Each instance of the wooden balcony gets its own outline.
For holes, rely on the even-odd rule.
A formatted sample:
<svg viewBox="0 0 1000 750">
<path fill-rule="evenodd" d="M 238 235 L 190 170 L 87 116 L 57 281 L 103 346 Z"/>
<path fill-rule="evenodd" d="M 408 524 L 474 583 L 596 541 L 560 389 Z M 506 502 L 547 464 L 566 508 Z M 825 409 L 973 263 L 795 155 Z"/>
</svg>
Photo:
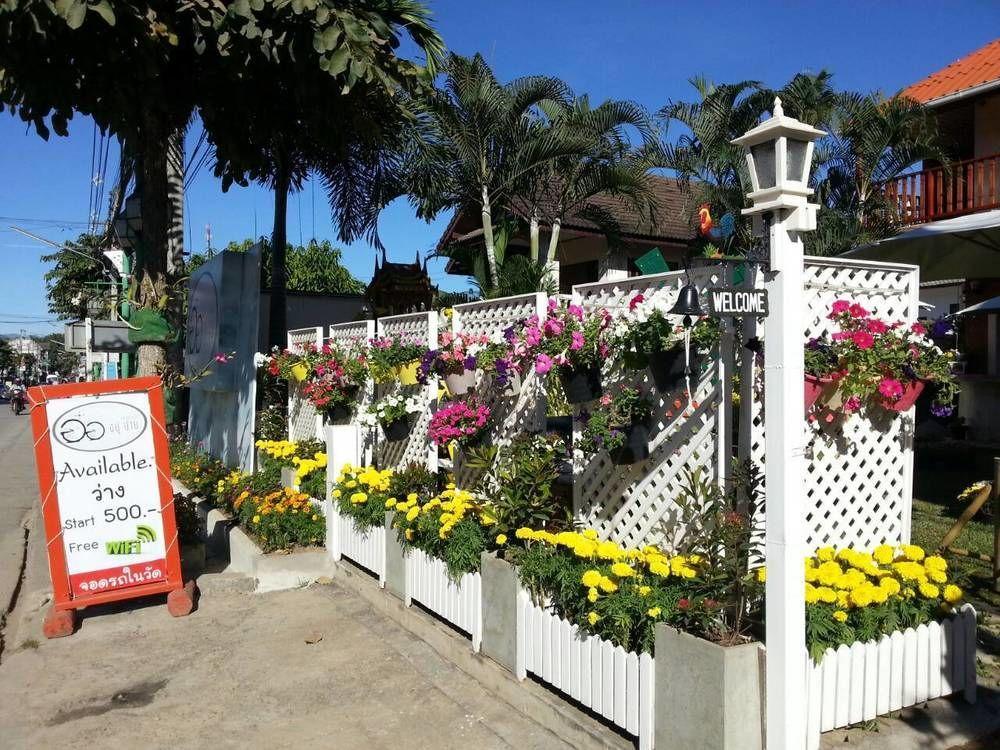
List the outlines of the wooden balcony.
<svg viewBox="0 0 1000 750">
<path fill-rule="evenodd" d="M 1000 208 L 1000 153 L 989 156 L 952 163 L 948 168 L 941 167 L 931 168 L 902 176 L 883 185 L 883 191 L 891 206 L 895 207 L 899 219 L 903 225 L 912 225 Z"/>
</svg>

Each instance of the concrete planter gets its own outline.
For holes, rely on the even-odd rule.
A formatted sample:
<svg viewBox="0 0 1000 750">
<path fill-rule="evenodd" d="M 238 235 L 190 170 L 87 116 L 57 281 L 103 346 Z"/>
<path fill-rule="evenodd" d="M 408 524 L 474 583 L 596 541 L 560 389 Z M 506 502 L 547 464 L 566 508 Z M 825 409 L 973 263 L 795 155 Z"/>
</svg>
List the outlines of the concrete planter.
<svg viewBox="0 0 1000 750">
<path fill-rule="evenodd" d="M 384 568 L 385 574 L 384 586 L 387 591 L 404 601 L 408 606 L 409 602 L 406 588 L 406 553 L 398 539 L 396 531 L 391 525 L 396 511 L 386 511 L 385 516 L 385 564 Z"/>
<path fill-rule="evenodd" d="M 661 624 L 656 630 L 655 651 L 655 747 L 659 750 L 761 750 L 763 746 L 763 727 L 764 651 L 761 644 L 753 643 L 730 647 L 723 647 Z"/>
<path fill-rule="evenodd" d="M 512 673 L 516 673 L 518 632 L 517 609 L 518 579 L 514 568 L 507 562 L 490 553 L 482 553 L 481 558 L 483 636 L 481 652 Z"/>
</svg>

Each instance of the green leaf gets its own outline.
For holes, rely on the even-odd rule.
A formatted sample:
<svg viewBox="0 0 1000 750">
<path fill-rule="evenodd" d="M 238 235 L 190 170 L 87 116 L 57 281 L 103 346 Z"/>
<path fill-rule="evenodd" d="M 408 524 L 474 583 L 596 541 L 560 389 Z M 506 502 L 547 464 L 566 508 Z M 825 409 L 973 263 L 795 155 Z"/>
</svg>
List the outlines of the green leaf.
<svg viewBox="0 0 1000 750">
<path fill-rule="evenodd" d="M 108 0 L 102 0 L 95 5 L 91 5 L 89 9 L 99 14 L 109 26 L 114 26 L 116 22 L 116 17 L 112 8 Z"/>
<path fill-rule="evenodd" d="M 335 76 L 341 74 L 347 67 L 350 61 L 350 53 L 348 47 L 344 46 L 336 50 L 328 56 L 328 63 L 327 72 L 331 75 Z"/>
</svg>

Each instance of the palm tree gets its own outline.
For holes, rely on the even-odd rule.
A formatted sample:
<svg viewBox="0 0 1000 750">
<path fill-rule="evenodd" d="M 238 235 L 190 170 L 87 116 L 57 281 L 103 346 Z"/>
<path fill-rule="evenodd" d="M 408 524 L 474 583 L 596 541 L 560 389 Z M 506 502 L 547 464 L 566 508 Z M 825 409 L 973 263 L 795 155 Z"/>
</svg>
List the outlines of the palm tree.
<svg viewBox="0 0 1000 750">
<path fill-rule="evenodd" d="M 499 282 L 494 210 L 509 208 L 514 199 L 537 179 L 540 168 L 561 157 L 583 151 L 586 145 L 579 137 L 564 137 L 544 122 L 539 106 L 549 101 L 567 105 L 570 97 L 567 85 L 554 77 L 530 76 L 501 84 L 480 54 L 469 59 L 452 53 L 445 62 L 446 85 L 422 101 L 422 126 L 412 145 L 408 169 L 411 175 L 410 190 L 419 217 L 430 220 L 445 209 L 463 210 L 475 205 L 480 211 L 488 284 L 495 289 Z"/>
<path fill-rule="evenodd" d="M 561 225 L 568 215 L 593 221 L 611 240 L 622 231 L 612 210 L 594 201 L 597 196 L 613 200 L 651 219 L 655 208 L 655 200 L 651 189 L 649 171 L 657 162 L 655 149 L 656 133 L 648 114 L 635 102 L 620 100 L 609 100 L 592 109 L 588 96 L 577 97 L 568 107 L 558 102 L 546 102 L 540 106 L 550 121 L 550 127 L 555 134 L 570 141 L 582 141 L 586 148 L 550 161 L 539 170 L 538 176 L 521 194 L 530 218 L 531 259 L 539 260 L 539 223 L 544 220 L 550 227 L 549 245 L 546 260 L 556 259 Z M 635 130 L 641 141 L 641 146 L 635 149 L 628 138 L 628 130 Z"/>
</svg>

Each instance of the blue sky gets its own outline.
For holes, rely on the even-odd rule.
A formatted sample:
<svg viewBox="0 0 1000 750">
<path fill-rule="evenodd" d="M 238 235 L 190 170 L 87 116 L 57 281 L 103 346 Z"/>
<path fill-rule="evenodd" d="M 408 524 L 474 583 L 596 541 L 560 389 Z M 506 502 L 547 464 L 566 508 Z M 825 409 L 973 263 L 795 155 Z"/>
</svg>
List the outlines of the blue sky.
<svg viewBox="0 0 1000 750">
<path fill-rule="evenodd" d="M 483 53 L 502 80 L 535 73 L 557 75 L 594 100 L 630 98 L 654 111 L 670 100 L 693 98 L 689 78 L 700 73 L 718 81 L 755 79 L 777 87 L 799 71 L 831 70 L 838 88 L 894 92 L 992 40 L 1000 27 L 1000 4 L 993 0 L 943 3 L 939 0 L 819 2 L 704 2 L 557 0 L 429 0 L 437 26 L 449 48 L 462 54 Z M 82 116 L 72 120 L 69 137 L 43 141 L 6 113 L 0 121 L 0 334 L 26 328 L 41 335 L 62 327 L 47 320 L 41 256 L 48 248 L 8 228 L 14 224 L 56 241 L 75 238 L 87 221 L 91 177 L 92 123 Z M 261 187 L 234 188 L 224 195 L 207 167 L 203 168 L 187 193 L 188 250 L 205 249 L 205 228 L 210 224 L 213 248 L 257 234 L 269 234 L 273 196 Z M 385 209 L 379 228 L 392 260 L 409 260 L 433 247 L 449 217 L 427 224 L 416 219 L 404 200 Z M 288 240 L 336 237 L 321 188 L 308 186 L 289 200 Z M 375 253 L 365 242 L 345 247 L 346 262 L 356 277 L 369 280 Z M 465 289 L 464 279 L 446 276 L 440 261 L 429 266 L 434 282 L 448 289 Z M 116 155 L 112 148 L 108 173 L 113 175 Z"/>
</svg>

